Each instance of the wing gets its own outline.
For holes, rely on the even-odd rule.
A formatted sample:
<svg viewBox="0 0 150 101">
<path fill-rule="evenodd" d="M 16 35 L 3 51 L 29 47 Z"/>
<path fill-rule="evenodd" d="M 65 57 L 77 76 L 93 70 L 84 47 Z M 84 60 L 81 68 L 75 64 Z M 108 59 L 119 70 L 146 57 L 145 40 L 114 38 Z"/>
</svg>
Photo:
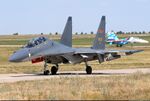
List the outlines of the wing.
<svg viewBox="0 0 150 101">
<path fill-rule="evenodd" d="M 132 53 L 142 52 L 144 50 L 105 50 L 104 52 L 105 54 L 112 53 L 125 53 L 127 55 L 134 54 Z"/>
<path fill-rule="evenodd" d="M 150 43 L 146 40 L 135 37 L 130 37 L 130 39 L 129 37 L 127 41 L 131 43 Z"/>
<path fill-rule="evenodd" d="M 81 49 L 77 49 L 75 53 L 76 54 L 80 55 L 83 59 L 86 58 L 90 60 L 96 60 L 96 58 L 99 62 L 100 63 L 105 61 L 109 61 L 120 58 L 123 56 L 131 55 L 132 54 L 143 51 L 144 50 L 106 50 L 108 49 L 104 50 L 95 50 L 88 48 L 90 49 L 86 48 L 88 49 L 79 48 Z"/>
<path fill-rule="evenodd" d="M 101 56 L 105 57 L 101 60 L 104 60 L 101 62 L 105 61 L 109 61 L 120 58 L 123 56 L 131 55 L 132 54 L 143 51 L 144 50 L 107 50 L 103 51 L 103 53 L 102 55 L 100 51 L 98 54 L 99 55 L 98 59 L 100 63 L 101 61 L 100 62 L 101 57 L 99 56 Z"/>
</svg>

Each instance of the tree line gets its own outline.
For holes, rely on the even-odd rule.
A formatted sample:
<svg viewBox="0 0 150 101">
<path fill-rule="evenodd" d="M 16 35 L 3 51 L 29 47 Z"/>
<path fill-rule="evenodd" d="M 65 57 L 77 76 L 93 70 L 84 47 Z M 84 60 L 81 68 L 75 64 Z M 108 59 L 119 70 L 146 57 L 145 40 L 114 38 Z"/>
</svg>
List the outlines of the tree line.
<svg viewBox="0 0 150 101">
<path fill-rule="evenodd" d="M 134 31 L 136 32 L 128 32 L 118 31 L 114 33 L 119 34 L 150 34 L 150 32 L 142 31 L 141 33 L 140 31 L 138 32 Z M 90 34 L 94 34 L 94 32 L 92 30 L 90 33 L 82 32 L 79 33 L 79 32 L 72 33 L 75 35 L 83 35 Z M 61 33 L 56 32 L 54 33 L 48 33 L 50 35 L 60 35 Z M 19 35 L 18 31 L 17 33 L 13 33 L 13 35 Z M 47 36 L 47 33 L 41 33 L 39 34 L 42 35 L 46 34 Z"/>
</svg>

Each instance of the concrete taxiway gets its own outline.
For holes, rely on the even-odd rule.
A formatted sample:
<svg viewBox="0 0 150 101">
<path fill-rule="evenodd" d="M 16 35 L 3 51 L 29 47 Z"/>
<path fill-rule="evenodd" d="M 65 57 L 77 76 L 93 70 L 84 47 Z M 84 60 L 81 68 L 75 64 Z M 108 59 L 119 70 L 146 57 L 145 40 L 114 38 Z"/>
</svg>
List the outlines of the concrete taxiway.
<svg viewBox="0 0 150 101">
<path fill-rule="evenodd" d="M 87 77 L 102 76 L 107 76 L 118 75 L 116 76 L 120 75 L 124 75 L 131 74 L 138 72 L 143 73 L 150 73 L 150 69 L 148 68 L 143 68 L 139 69 L 123 69 L 107 70 L 98 70 L 92 71 L 94 72 L 90 75 L 88 75 L 84 72 L 86 71 L 62 71 L 57 73 L 59 74 L 55 75 L 43 75 L 42 73 L 32 74 L 0 74 L 0 83 L 7 83 L 21 81 L 39 80 L 48 79 L 55 78 L 66 77 L 70 78 L 75 77 Z"/>
</svg>

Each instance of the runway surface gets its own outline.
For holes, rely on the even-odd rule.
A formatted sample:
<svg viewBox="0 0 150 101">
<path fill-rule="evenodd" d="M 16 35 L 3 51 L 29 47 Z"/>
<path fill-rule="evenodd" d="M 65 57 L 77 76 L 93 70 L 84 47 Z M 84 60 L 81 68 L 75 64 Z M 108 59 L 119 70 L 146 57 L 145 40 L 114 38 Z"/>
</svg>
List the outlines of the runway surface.
<svg viewBox="0 0 150 101">
<path fill-rule="evenodd" d="M 43 75 L 42 73 L 32 74 L 0 74 L 0 83 L 7 83 L 21 81 L 39 80 L 47 79 L 65 77 L 69 78 L 76 77 L 87 77 L 102 76 L 108 76 L 117 75 L 115 76 L 121 75 L 125 75 L 134 73 L 138 72 L 143 73 L 150 73 L 150 69 L 148 68 L 142 68 L 140 69 L 125 69 L 109 70 L 98 70 L 92 71 L 94 72 L 90 75 L 88 75 L 84 72 L 86 71 L 62 71 L 57 73 L 59 74 L 55 75 Z"/>
</svg>

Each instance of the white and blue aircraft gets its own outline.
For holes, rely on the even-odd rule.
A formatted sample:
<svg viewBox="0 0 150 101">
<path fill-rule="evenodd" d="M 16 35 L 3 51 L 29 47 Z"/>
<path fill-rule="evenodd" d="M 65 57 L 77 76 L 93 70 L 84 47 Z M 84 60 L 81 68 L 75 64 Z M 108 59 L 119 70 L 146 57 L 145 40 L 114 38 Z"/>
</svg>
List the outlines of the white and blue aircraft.
<svg viewBox="0 0 150 101">
<path fill-rule="evenodd" d="M 106 42 L 110 44 L 108 45 L 116 44 L 117 47 L 123 47 L 121 46 L 125 45 L 129 43 L 133 44 L 134 43 L 150 43 L 148 41 L 137 37 L 130 37 L 119 39 L 117 35 L 116 36 L 115 32 L 111 31 L 113 32 L 108 32 L 107 34 L 107 38 Z"/>
</svg>

